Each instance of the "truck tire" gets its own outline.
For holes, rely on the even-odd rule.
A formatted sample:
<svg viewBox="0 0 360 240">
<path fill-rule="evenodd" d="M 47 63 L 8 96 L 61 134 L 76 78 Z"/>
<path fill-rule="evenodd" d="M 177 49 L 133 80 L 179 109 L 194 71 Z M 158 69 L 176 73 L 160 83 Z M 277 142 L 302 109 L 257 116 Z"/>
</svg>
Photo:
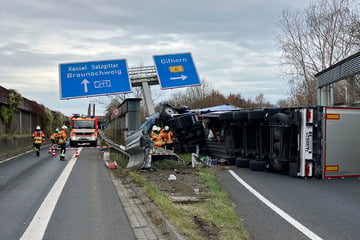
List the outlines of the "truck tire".
<svg viewBox="0 0 360 240">
<path fill-rule="evenodd" d="M 271 120 L 272 123 L 280 124 L 285 125 L 290 123 L 290 119 L 289 115 L 288 115 L 285 113 L 278 113 L 274 115 Z"/>
<path fill-rule="evenodd" d="M 286 165 L 286 163 L 275 159 L 272 159 L 270 162 L 271 167 L 276 171 L 280 171 L 279 172 L 283 170 L 284 170 L 284 169 Z"/>
<path fill-rule="evenodd" d="M 276 127 L 277 128 L 273 128 L 273 138 L 275 141 L 279 141 L 280 139 L 280 128 Z"/>
<path fill-rule="evenodd" d="M 166 121 L 170 119 L 171 119 L 174 114 L 177 114 L 176 110 L 170 107 L 164 107 L 161 112 L 160 117 L 161 120 Z"/>
<path fill-rule="evenodd" d="M 289 164 L 288 175 L 291 177 L 297 177 L 297 166 L 296 162 L 292 162 L 290 163 Z"/>
<path fill-rule="evenodd" d="M 255 171 L 264 171 L 266 166 L 266 165 L 265 161 L 254 160 L 250 160 L 249 165 L 250 170 Z"/>
<path fill-rule="evenodd" d="M 249 168 L 250 159 L 249 161 L 249 159 L 237 158 L 236 159 L 236 166 L 238 167 L 245 168 Z"/>
</svg>

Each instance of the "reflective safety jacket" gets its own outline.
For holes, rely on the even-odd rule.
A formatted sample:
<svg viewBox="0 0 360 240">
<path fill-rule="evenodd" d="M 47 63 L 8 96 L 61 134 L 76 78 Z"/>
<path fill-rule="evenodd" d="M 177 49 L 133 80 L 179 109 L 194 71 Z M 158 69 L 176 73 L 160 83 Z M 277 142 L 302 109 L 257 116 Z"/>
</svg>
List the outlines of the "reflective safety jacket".
<svg viewBox="0 0 360 240">
<path fill-rule="evenodd" d="M 151 140 L 152 138 L 153 142 L 154 140 L 155 146 L 160 147 L 164 145 L 165 143 L 163 139 L 163 135 L 162 137 L 161 133 L 152 132 Z"/>
<path fill-rule="evenodd" d="M 40 143 L 45 142 L 45 137 L 43 132 L 41 131 L 34 131 L 32 135 L 33 140 L 35 144 L 42 144 Z"/>
<path fill-rule="evenodd" d="M 166 131 L 165 129 L 162 129 L 160 133 L 163 137 L 165 144 L 172 144 L 173 142 L 173 132 L 170 130 Z"/>
<path fill-rule="evenodd" d="M 57 140 L 58 138 L 58 133 L 53 133 L 50 137 L 51 140 Z"/>
<path fill-rule="evenodd" d="M 67 139 L 67 135 L 65 130 L 63 129 L 62 128 L 61 133 L 64 135 L 65 139 L 66 139 Z M 65 140 L 65 141 L 66 141 L 66 140 Z"/>
<path fill-rule="evenodd" d="M 58 138 L 58 143 L 61 144 L 66 143 L 66 134 L 65 134 L 61 132 L 61 134 L 59 131 Z"/>
</svg>

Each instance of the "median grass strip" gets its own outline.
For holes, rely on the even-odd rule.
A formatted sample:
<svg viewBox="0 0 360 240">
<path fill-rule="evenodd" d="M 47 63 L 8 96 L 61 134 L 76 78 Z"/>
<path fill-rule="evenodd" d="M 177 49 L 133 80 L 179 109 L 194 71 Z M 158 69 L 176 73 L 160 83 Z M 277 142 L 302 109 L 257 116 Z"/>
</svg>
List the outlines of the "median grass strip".
<svg viewBox="0 0 360 240">
<path fill-rule="evenodd" d="M 124 176 L 124 170 L 127 176 L 131 178 L 134 183 L 143 188 L 145 193 L 161 211 L 166 218 L 171 222 L 182 235 L 188 239 L 195 240 L 215 239 L 221 240 L 250 239 L 241 221 L 236 214 L 232 206 L 230 199 L 217 180 L 213 168 L 205 168 L 198 165 L 196 168 L 197 173 L 207 189 L 206 197 L 206 201 L 188 204 L 179 203 L 175 203 L 169 200 L 168 196 L 160 190 L 154 182 L 147 180 L 142 176 L 141 172 L 122 168 L 118 171 L 123 171 L 122 176 Z M 181 156 L 187 163 L 191 158 L 191 154 L 185 154 Z M 165 160 L 158 163 L 157 168 L 160 165 L 168 166 Z M 170 164 L 174 163 L 173 159 Z M 120 163 L 119 165 L 125 166 Z M 171 167 L 177 167 L 175 165 Z"/>
</svg>

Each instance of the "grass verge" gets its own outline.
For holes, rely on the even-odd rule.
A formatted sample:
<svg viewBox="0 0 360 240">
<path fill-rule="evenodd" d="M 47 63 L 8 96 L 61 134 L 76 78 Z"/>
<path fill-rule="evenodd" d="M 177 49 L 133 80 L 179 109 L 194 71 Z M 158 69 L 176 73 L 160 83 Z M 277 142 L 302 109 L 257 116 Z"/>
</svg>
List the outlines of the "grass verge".
<svg viewBox="0 0 360 240">
<path fill-rule="evenodd" d="M 165 194 L 159 190 L 153 182 L 145 180 L 138 171 L 130 170 L 125 169 L 127 160 L 122 157 L 114 156 L 118 160 L 118 164 L 121 166 L 119 176 L 126 177 L 131 177 L 132 181 L 143 188 L 144 192 L 160 210 L 163 214 L 176 228 L 180 233 L 188 239 L 195 240 L 215 239 L 220 240 L 250 239 L 242 223 L 234 211 L 230 200 L 227 194 L 222 188 L 218 181 L 212 168 L 204 168 L 200 166 L 196 168 L 201 179 L 208 189 L 208 200 L 200 203 L 184 204 L 175 203 L 171 202 Z M 189 153 L 181 156 L 187 163 L 191 157 Z"/>
</svg>

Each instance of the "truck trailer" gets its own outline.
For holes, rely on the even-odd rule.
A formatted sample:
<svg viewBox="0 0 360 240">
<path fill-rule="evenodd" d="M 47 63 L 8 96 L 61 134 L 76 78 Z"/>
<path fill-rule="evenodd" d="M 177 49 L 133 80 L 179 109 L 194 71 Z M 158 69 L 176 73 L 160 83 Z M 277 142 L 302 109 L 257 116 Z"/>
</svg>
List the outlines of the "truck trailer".
<svg viewBox="0 0 360 240">
<path fill-rule="evenodd" d="M 332 178 L 360 176 L 360 132 L 359 128 L 360 118 L 360 108 L 311 106 L 308 107 L 274 108 L 264 108 L 242 109 L 229 112 L 206 113 L 201 116 L 205 127 L 209 133 L 207 139 L 209 155 L 214 158 L 224 159 L 230 164 L 234 164 L 240 167 L 248 167 L 252 170 L 261 171 L 266 170 L 284 173 L 294 177 L 301 177 Z"/>
</svg>

